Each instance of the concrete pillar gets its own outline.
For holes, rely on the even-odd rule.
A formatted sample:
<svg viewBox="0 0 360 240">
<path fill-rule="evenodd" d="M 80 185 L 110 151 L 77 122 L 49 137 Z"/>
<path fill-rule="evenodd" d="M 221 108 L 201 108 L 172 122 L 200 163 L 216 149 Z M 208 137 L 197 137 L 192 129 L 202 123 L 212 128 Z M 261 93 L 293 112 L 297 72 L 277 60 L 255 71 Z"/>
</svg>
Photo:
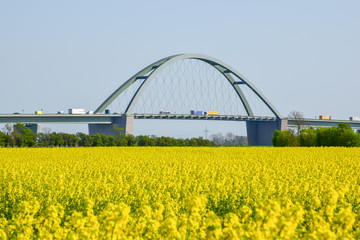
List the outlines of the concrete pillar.
<svg viewBox="0 0 360 240">
<path fill-rule="evenodd" d="M 287 119 L 279 119 L 276 121 L 247 121 L 246 123 L 247 131 L 248 145 L 251 146 L 272 146 L 272 136 L 275 130 L 286 130 L 287 128 Z"/>
<path fill-rule="evenodd" d="M 116 134 L 114 131 L 114 125 L 115 123 L 117 128 L 121 128 L 125 129 L 123 133 L 131 134 L 133 133 L 134 117 L 135 116 L 128 116 L 124 115 L 120 117 L 113 117 L 112 119 L 112 123 L 110 124 L 90 124 L 88 125 L 89 129 L 89 135 L 93 135 L 97 133 L 101 133 L 110 136 L 115 136 Z"/>
<path fill-rule="evenodd" d="M 40 130 L 40 125 L 36 123 L 28 123 L 30 124 L 25 124 L 25 126 L 31 130 L 33 134 L 37 134 Z"/>
</svg>

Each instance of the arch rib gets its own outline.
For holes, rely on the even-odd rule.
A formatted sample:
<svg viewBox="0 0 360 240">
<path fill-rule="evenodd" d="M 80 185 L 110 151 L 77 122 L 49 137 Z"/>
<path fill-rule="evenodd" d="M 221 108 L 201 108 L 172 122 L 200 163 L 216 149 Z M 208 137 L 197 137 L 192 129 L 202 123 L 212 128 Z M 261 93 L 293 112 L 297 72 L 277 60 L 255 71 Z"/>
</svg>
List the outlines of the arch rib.
<svg viewBox="0 0 360 240">
<path fill-rule="evenodd" d="M 223 67 L 219 65 L 214 65 L 209 62 L 206 62 L 211 65 L 216 69 L 227 79 L 234 89 L 242 102 L 249 117 L 250 116 L 254 116 L 251 108 L 245 96 L 241 90 L 238 85 L 235 84 L 235 81 L 229 73 L 230 73 L 228 70 Z"/>
<path fill-rule="evenodd" d="M 107 106 L 109 106 L 113 100 L 117 97 L 139 78 L 144 79 L 143 83 L 142 83 L 133 96 L 128 105 L 125 111 L 125 114 L 131 113 L 141 95 L 151 81 L 164 69 L 176 61 L 186 59 L 196 59 L 208 63 L 216 69 L 227 79 L 234 89 L 242 102 L 246 111 L 249 116 L 253 116 L 253 113 L 249 104 L 245 96 L 238 85 L 237 85 L 235 80 L 230 74 L 234 75 L 242 81 L 241 83 L 245 84 L 258 96 L 277 118 L 282 118 L 281 114 L 277 110 L 255 86 L 251 84 L 252 83 L 234 69 L 218 60 L 204 55 L 192 54 L 178 54 L 180 55 L 175 55 L 164 58 L 148 66 L 140 71 L 127 81 L 123 84 L 112 94 L 96 109 L 95 113 L 100 113 L 105 110 Z M 143 76 L 149 74 L 145 77 Z"/>
<path fill-rule="evenodd" d="M 140 71 L 124 83 L 109 96 L 95 111 L 94 113 L 100 113 L 104 111 L 115 99 L 131 85 L 137 80 L 139 79 L 148 73 L 153 70 L 155 71 L 157 67 L 161 65 L 165 62 L 172 58 L 178 56 L 176 55 L 172 56 L 169 56 L 151 64 Z"/>
</svg>

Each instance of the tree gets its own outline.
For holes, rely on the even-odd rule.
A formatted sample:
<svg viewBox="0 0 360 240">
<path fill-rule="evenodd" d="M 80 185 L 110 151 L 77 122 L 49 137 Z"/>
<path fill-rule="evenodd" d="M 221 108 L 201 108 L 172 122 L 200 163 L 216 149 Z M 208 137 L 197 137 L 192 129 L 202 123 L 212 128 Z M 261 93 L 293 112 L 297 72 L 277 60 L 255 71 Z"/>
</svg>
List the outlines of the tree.
<svg viewBox="0 0 360 240">
<path fill-rule="evenodd" d="M 75 134 L 70 134 L 69 139 L 69 146 L 74 147 L 78 145 L 79 139 Z"/>
<path fill-rule="evenodd" d="M 5 145 L 5 137 L 6 137 L 5 133 L 4 133 L 0 131 L 0 147 L 4 147 Z"/>
<path fill-rule="evenodd" d="M 308 129 L 302 129 L 300 133 L 299 140 L 299 145 L 302 146 L 309 147 L 313 146 L 317 146 L 317 135 L 315 130 L 310 128 Z"/>
<path fill-rule="evenodd" d="M 338 132 L 338 138 L 339 144 L 338 146 L 352 147 L 359 146 L 359 135 L 355 133 L 354 132 L 351 128 L 350 124 L 346 123 L 338 123 L 338 128 L 337 126 Z"/>
<path fill-rule="evenodd" d="M 101 138 L 102 141 L 104 146 L 110 146 L 110 142 L 109 137 L 111 137 L 104 134 L 100 134 Z"/>
<path fill-rule="evenodd" d="M 64 141 L 64 146 L 69 147 L 74 147 L 78 144 L 79 140 L 79 138 L 74 134 L 64 133 L 60 133 L 60 134 L 62 137 Z"/>
<path fill-rule="evenodd" d="M 8 132 L 5 136 L 5 147 L 14 147 L 15 145 L 15 141 L 11 134 L 8 134 Z"/>
<path fill-rule="evenodd" d="M 205 139 L 204 139 L 201 137 L 197 138 L 193 138 L 196 140 L 197 144 L 197 146 L 211 146 L 215 145 L 214 143 L 209 140 Z"/>
<path fill-rule="evenodd" d="M 154 139 L 149 137 L 150 136 L 145 136 L 139 135 L 141 136 L 137 136 L 138 142 L 138 146 L 155 146 L 156 143 Z"/>
<path fill-rule="evenodd" d="M 52 132 L 50 128 L 46 127 L 45 126 L 42 130 L 42 132 L 46 135 L 48 135 Z"/>
<path fill-rule="evenodd" d="M 174 142 L 173 144 L 172 138 L 163 136 L 161 137 L 155 138 L 156 144 L 156 146 L 173 146 Z"/>
<path fill-rule="evenodd" d="M 126 134 L 127 144 L 129 146 L 136 146 L 138 142 L 138 140 L 134 135 L 130 134 Z"/>
<path fill-rule="evenodd" d="M 231 132 L 227 132 L 229 133 L 226 133 L 226 138 L 225 136 L 226 141 L 233 141 L 235 138 L 235 134 Z"/>
<path fill-rule="evenodd" d="M 106 146 L 116 146 L 116 141 L 114 136 L 108 136 L 108 145 Z"/>
<path fill-rule="evenodd" d="M 297 146 L 297 138 L 295 134 L 291 131 L 285 130 L 287 131 L 283 131 L 275 130 L 275 131 L 273 135 L 273 145 L 277 147 L 296 146 Z"/>
<path fill-rule="evenodd" d="M 221 134 L 220 132 L 216 134 L 212 134 L 210 137 L 211 141 L 215 142 L 218 145 L 223 145 L 223 144 L 225 141 L 225 139 L 223 135 L 222 136 L 222 132 Z"/>
<path fill-rule="evenodd" d="M 103 143 L 101 134 L 97 133 L 98 134 L 92 135 L 93 139 L 93 145 L 91 146 L 104 146 L 104 143 Z"/>
<path fill-rule="evenodd" d="M 296 128 L 296 132 L 294 133 L 298 136 L 299 136 L 302 129 L 308 124 L 305 120 L 303 115 L 304 114 L 298 111 L 291 111 L 288 117 L 294 121 Z"/>
<path fill-rule="evenodd" d="M 52 141 L 55 143 L 52 145 L 60 147 L 64 145 L 65 142 L 64 141 L 63 136 L 59 133 L 57 133 L 53 132 L 52 134 L 51 132 Z"/>
<path fill-rule="evenodd" d="M 5 124 L 4 128 L 3 129 L 5 135 L 4 138 L 4 146 L 7 147 L 11 147 L 15 146 L 15 141 L 12 135 L 13 130 L 13 126 L 10 124 Z"/>
<path fill-rule="evenodd" d="M 188 143 L 188 146 L 192 146 L 193 147 L 197 146 L 197 142 L 195 138 L 191 138 Z"/>
<path fill-rule="evenodd" d="M 49 141 L 50 140 L 46 137 L 49 136 L 44 133 L 38 133 L 37 136 L 37 145 L 41 147 L 48 147 L 50 146 Z"/>
<path fill-rule="evenodd" d="M 31 130 L 24 125 L 25 124 L 18 123 L 14 125 L 14 129 L 13 136 L 15 140 L 17 146 L 21 147 L 24 146 L 32 147 L 33 146 L 36 144 L 35 139 L 35 137 Z"/>
<path fill-rule="evenodd" d="M 11 134 L 12 130 L 13 130 L 13 126 L 10 124 L 5 124 L 4 128 L 3 129 L 4 133 L 7 134 Z"/>
<path fill-rule="evenodd" d="M 87 136 L 84 143 L 84 147 L 89 147 L 93 146 L 93 144 L 94 140 L 93 135 L 87 135 Z"/>
<path fill-rule="evenodd" d="M 115 134 L 115 139 L 117 143 L 117 146 L 127 146 L 127 139 L 124 133 L 124 129 L 123 128 L 119 128 L 117 124 L 113 124 L 113 130 Z"/>
<path fill-rule="evenodd" d="M 81 132 L 77 132 L 76 135 L 79 140 L 78 144 L 80 145 L 78 146 L 85 146 L 85 143 L 88 136 L 87 134 Z"/>
<path fill-rule="evenodd" d="M 186 146 L 186 141 L 183 139 L 179 139 L 177 140 L 178 142 L 178 146 Z"/>
<path fill-rule="evenodd" d="M 124 134 L 124 128 L 122 128 L 118 127 L 118 126 L 117 124 L 113 124 L 113 130 L 115 134 L 115 138 L 120 139 Z"/>
</svg>

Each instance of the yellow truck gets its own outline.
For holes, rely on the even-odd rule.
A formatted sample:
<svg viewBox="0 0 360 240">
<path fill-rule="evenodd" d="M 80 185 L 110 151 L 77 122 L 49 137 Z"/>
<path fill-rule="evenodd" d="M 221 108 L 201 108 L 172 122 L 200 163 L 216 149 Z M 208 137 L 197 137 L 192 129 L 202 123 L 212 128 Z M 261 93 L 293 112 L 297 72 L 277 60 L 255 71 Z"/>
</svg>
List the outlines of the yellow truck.
<svg viewBox="0 0 360 240">
<path fill-rule="evenodd" d="M 319 117 L 320 120 L 330 120 L 331 118 L 331 116 L 327 116 L 321 115 Z"/>
<path fill-rule="evenodd" d="M 35 111 L 35 114 L 40 115 L 44 114 L 43 113 L 42 111 Z"/>
<path fill-rule="evenodd" d="M 217 115 L 220 113 L 217 111 L 208 111 L 203 113 L 206 115 Z"/>
</svg>

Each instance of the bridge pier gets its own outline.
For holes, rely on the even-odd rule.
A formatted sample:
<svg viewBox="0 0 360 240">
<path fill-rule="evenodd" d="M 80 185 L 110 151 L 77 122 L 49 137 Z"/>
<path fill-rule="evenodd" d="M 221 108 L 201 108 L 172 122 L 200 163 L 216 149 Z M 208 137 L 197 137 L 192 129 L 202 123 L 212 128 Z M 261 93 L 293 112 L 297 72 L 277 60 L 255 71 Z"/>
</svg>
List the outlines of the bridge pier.
<svg viewBox="0 0 360 240">
<path fill-rule="evenodd" d="M 247 131 L 248 145 L 251 146 L 271 146 L 272 144 L 272 136 L 275 130 L 286 130 L 287 128 L 287 119 L 279 119 L 275 121 L 247 121 L 246 123 Z"/>
<path fill-rule="evenodd" d="M 133 134 L 134 116 L 130 116 L 124 115 L 119 117 L 118 116 L 114 117 L 112 117 L 112 123 L 110 124 L 89 124 L 88 127 L 89 131 L 89 135 L 93 135 L 98 133 L 103 134 L 110 136 L 115 136 L 116 134 L 114 130 L 114 125 L 115 123 L 117 128 L 122 128 L 124 129 L 123 133 L 129 134 Z"/>
<path fill-rule="evenodd" d="M 29 123 L 24 125 L 31 130 L 33 134 L 37 134 L 38 133 L 40 129 L 40 125 L 36 123 Z"/>
</svg>

